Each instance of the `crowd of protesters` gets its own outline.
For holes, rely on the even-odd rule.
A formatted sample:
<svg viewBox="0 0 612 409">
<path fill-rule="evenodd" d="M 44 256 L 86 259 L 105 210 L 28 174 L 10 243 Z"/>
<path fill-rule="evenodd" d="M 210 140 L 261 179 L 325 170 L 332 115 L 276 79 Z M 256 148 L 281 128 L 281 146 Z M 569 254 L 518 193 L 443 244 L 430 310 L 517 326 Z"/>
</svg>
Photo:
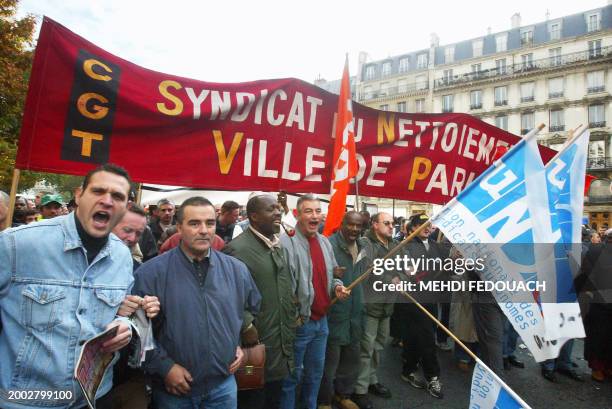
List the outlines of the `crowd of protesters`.
<svg viewBox="0 0 612 409">
<path fill-rule="evenodd" d="M 411 387 L 422 389 L 438 400 L 444 396 L 438 353 L 453 350 L 459 369 L 470 372 L 473 359 L 413 303 L 372 290 L 372 275 L 355 288 L 350 287 L 372 264 L 417 230 L 411 241 L 396 250 L 407 257 L 433 259 L 462 257 L 435 228 L 419 228 L 429 220 L 423 213 L 396 220 L 389 214 L 347 211 L 340 227 L 329 239 L 320 233 L 325 219 L 319 198 L 309 194 L 299 197 L 296 208 L 289 210 L 286 194 L 252 193 L 244 205 L 231 201 L 215 205 L 202 196 L 190 197 L 179 206 L 166 198 L 144 209 L 132 201 L 129 175 L 122 168 L 108 164 L 91 171 L 70 203 L 57 194 L 43 194 L 32 200 L 16 197 L 12 228 L 0 234 L 0 407 L 10 409 L 40 407 L 37 402 L 9 399 L 6 390 L 71 390 L 74 398 L 57 407 L 83 408 L 87 405 L 71 376 L 83 342 L 112 325 L 119 327 L 116 336 L 104 345 L 104 350 L 118 355 L 113 370 L 106 374 L 96 397 L 96 408 L 123 408 L 122 385 L 131 381 L 138 387 L 129 391 L 140 395 L 151 408 L 331 409 L 374 409 L 370 395 L 390 398 L 394 392 L 378 380 L 382 349 L 390 342 L 401 348 L 402 372 L 399 376 Z M 423 307 L 453 331 L 457 338 L 502 378 L 513 368 L 526 367 L 514 353 L 520 338 L 489 292 L 451 292 L 443 294 L 413 294 Z M 585 354 L 594 380 L 601 382 L 612 376 L 612 230 L 595 231 L 583 228 L 583 266 L 576 280 L 586 331 Z M 141 308 L 152 321 L 156 348 L 148 351 L 141 369 L 127 366 L 134 338 L 128 318 Z M 261 389 L 239 390 L 234 375 L 243 363 L 246 349 L 261 343 L 266 346 L 265 383 Z M 407 279 L 480 280 L 473 270 L 462 276 L 437 270 L 415 272 L 392 269 L 375 278 L 391 284 Z M 583 382 L 571 358 L 573 340 L 565 344 L 558 359 L 541 363 L 541 376 L 554 383 L 558 373 Z M 0 222 L 4 227 L 9 197 L 0 191 Z"/>
</svg>

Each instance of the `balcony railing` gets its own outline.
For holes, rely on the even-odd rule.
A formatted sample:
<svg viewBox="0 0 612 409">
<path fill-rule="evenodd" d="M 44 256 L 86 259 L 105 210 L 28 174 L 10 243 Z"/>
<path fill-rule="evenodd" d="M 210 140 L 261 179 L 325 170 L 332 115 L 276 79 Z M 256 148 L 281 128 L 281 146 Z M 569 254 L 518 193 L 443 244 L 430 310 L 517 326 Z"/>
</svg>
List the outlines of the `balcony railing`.
<svg viewBox="0 0 612 409">
<path fill-rule="evenodd" d="M 453 112 L 453 108 L 451 107 L 444 107 L 446 108 L 442 108 L 442 113 L 451 113 Z"/>
<path fill-rule="evenodd" d="M 412 93 L 421 91 L 425 91 L 429 88 L 427 82 L 419 82 L 412 84 L 408 84 L 401 86 L 389 87 L 382 90 L 376 91 L 372 91 L 361 95 L 359 100 L 362 101 L 379 98 L 390 96 L 399 95 L 408 93 Z"/>
<path fill-rule="evenodd" d="M 531 129 L 521 129 L 521 133 L 519 134 L 523 135 L 526 135 L 530 130 Z"/>
<path fill-rule="evenodd" d="M 596 122 L 589 122 L 589 128 L 602 128 L 606 126 L 606 121 L 600 121 Z"/>
<path fill-rule="evenodd" d="M 529 102 L 533 102 L 534 100 L 534 96 L 527 96 L 525 97 L 521 97 L 521 103 Z"/>
<path fill-rule="evenodd" d="M 601 86 L 596 86 L 587 88 L 587 93 L 589 94 L 593 93 L 597 93 L 605 91 L 605 86 L 603 85 L 599 85 Z"/>
<path fill-rule="evenodd" d="M 495 101 L 494 102 L 494 106 L 504 106 L 508 104 L 508 101 L 506 100 L 497 100 Z"/>
<path fill-rule="evenodd" d="M 551 59 L 550 57 L 532 61 L 522 62 L 504 67 L 494 68 L 482 70 L 477 72 L 470 72 L 462 75 L 458 75 L 448 78 L 439 78 L 434 81 L 434 88 L 441 88 L 463 84 L 469 82 L 480 80 L 527 73 L 539 70 L 551 69 L 585 62 L 595 59 L 602 59 L 608 57 L 612 57 L 612 46 L 608 46 L 579 52 L 561 55 Z"/>
<path fill-rule="evenodd" d="M 589 157 L 587 160 L 587 170 L 612 170 L 612 158 L 608 157 Z"/>
<path fill-rule="evenodd" d="M 564 93 L 563 91 L 559 92 L 550 92 L 549 95 L 549 99 L 559 98 L 563 97 Z"/>
<path fill-rule="evenodd" d="M 549 131 L 552 132 L 561 132 L 565 130 L 565 126 L 563 125 L 552 125 L 549 127 Z"/>
<path fill-rule="evenodd" d="M 482 107 L 482 103 L 477 103 L 479 104 L 471 104 L 470 106 L 470 110 L 474 110 L 481 109 Z"/>
</svg>

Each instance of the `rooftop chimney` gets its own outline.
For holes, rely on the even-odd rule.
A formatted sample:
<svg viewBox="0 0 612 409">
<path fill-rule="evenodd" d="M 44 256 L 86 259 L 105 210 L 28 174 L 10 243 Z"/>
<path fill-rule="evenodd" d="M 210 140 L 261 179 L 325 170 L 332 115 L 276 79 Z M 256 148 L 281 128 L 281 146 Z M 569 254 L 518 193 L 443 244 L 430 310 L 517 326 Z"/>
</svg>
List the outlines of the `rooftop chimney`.
<svg viewBox="0 0 612 409">
<path fill-rule="evenodd" d="M 435 47 L 439 46 L 439 36 L 435 33 L 431 33 L 430 36 L 430 45 Z"/>
<path fill-rule="evenodd" d="M 520 13 L 516 13 L 512 15 L 511 20 L 511 28 L 516 29 L 514 28 L 519 28 L 521 25 L 521 17 Z"/>
</svg>

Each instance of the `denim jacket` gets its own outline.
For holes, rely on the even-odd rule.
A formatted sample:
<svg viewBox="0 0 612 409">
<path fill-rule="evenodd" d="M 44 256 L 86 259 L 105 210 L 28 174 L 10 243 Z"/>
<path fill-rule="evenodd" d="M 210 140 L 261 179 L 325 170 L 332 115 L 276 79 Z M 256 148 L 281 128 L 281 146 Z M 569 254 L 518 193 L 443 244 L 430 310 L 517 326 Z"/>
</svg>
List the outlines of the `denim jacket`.
<svg viewBox="0 0 612 409">
<path fill-rule="evenodd" d="M 104 330 L 115 318 L 120 304 L 133 285 L 132 263 L 129 249 L 113 234 L 89 266 L 86 253 L 76 229 L 75 216 L 71 214 L 8 230 L 0 234 L 0 316 L 2 327 L 0 334 L 0 407 L 5 409 L 53 407 L 78 408 L 86 405 L 82 392 L 72 375 L 84 341 Z M 72 391 L 72 400 L 63 401 L 39 399 L 18 402 L 10 398 L 10 392 L 23 390 Z M 108 370 L 97 393 L 98 398 L 107 393 L 112 385 L 112 370 Z"/>
</svg>

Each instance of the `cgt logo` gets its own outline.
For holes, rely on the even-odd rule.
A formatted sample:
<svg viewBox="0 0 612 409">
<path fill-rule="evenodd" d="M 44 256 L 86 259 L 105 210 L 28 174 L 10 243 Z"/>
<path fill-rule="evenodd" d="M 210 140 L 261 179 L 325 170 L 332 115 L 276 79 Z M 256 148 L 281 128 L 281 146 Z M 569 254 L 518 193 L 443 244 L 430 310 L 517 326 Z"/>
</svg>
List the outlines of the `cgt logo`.
<svg viewBox="0 0 612 409">
<path fill-rule="evenodd" d="M 65 160 L 102 164 L 108 162 L 110 151 L 110 142 L 119 83 L 120 70 L 117 65 L 103 61 L 82 49 L 77 56 L 75 74 L 66 123 L 62 148 L 61 158 Z"/>
</svg>

